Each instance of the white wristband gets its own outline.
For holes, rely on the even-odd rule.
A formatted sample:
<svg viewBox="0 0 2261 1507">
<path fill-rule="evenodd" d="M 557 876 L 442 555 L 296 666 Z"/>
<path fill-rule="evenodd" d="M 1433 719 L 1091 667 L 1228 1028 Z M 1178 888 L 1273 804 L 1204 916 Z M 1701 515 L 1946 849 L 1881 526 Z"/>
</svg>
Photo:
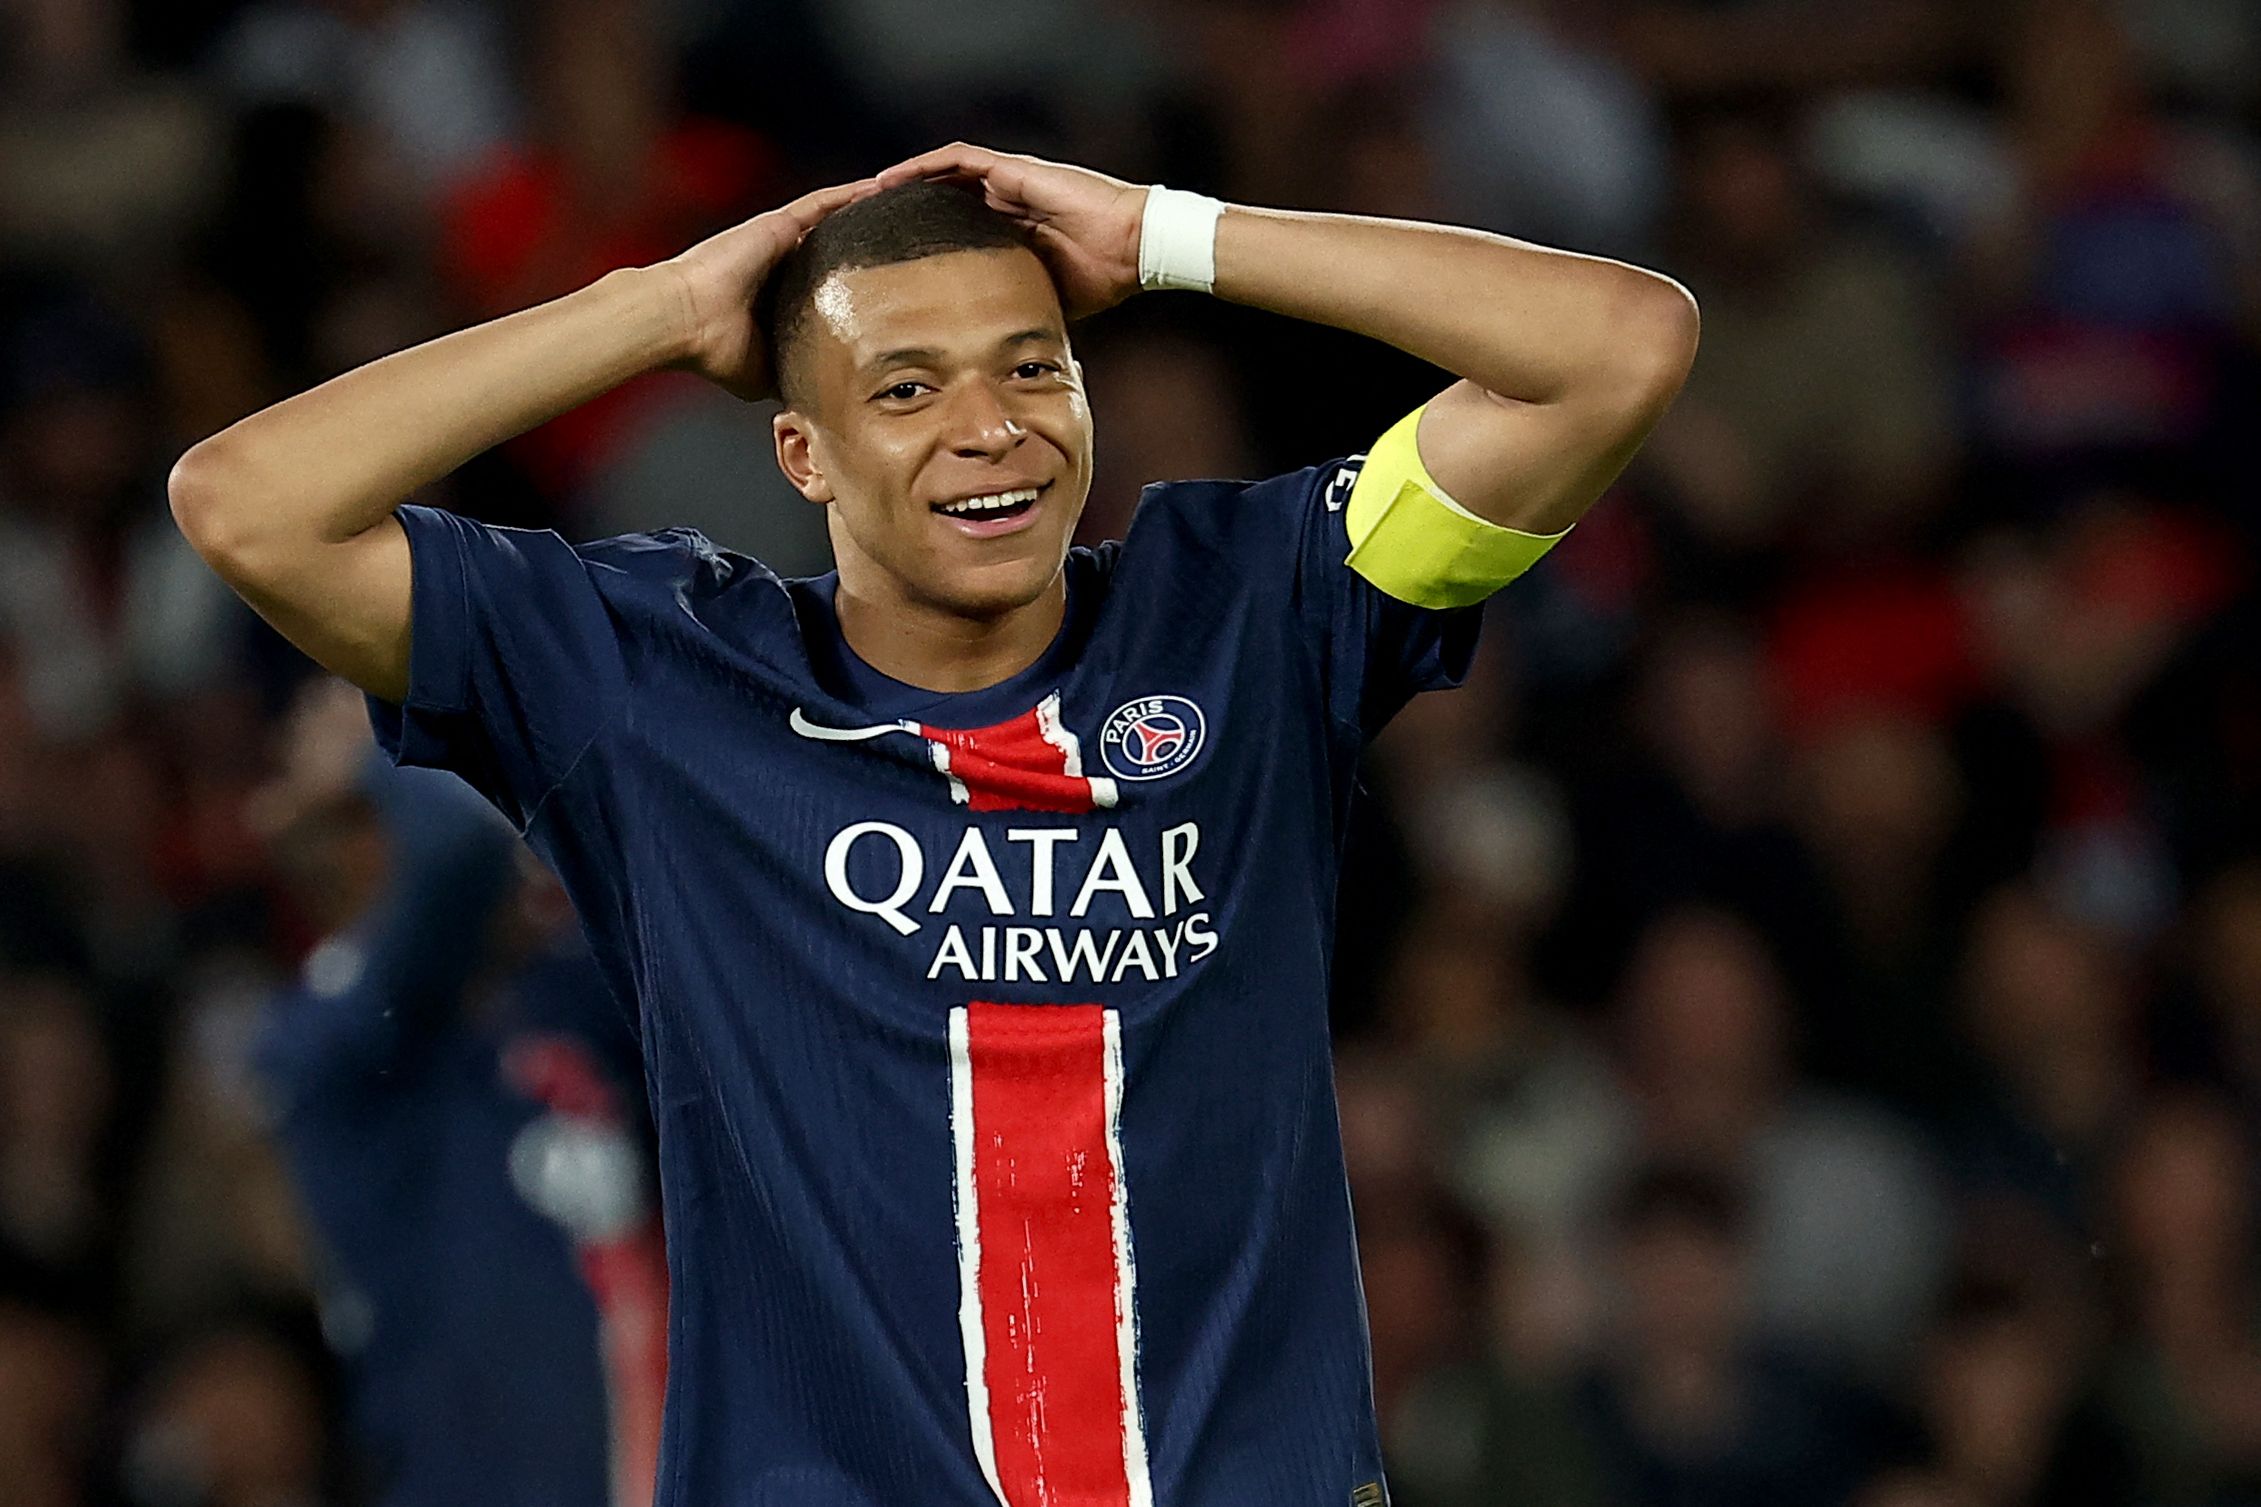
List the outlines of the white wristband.
<svg viewBox="0 0 2261 1507">
<path fill-rule="evenodd" d="M 1180 289 L 1212 293 L 1215 276 L 1215 241 L 1224 203 L 1212 197 L 1155 185 L 1149 188 L 1143 215 L 1139 251 L 1139 277 L 1142 290 Z"/>
</svg>

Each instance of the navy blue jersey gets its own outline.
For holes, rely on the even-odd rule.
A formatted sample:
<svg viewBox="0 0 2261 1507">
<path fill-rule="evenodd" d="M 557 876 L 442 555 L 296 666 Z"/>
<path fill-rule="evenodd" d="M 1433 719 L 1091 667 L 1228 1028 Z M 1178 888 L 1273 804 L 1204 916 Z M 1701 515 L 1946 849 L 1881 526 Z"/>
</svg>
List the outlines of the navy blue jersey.
<svg viewBox="0 0 2261 1507">
<path fill-rule="evenodd" d="M 370 701 L 381 746 L 397 760 L 455 769 L 520 826 L 572 893 L 610 978 L 637 1005 L 660 1150 L 673 1300 L 662 1507 L 1038 1507 L 1297 1507 L 1382 1500 L 1366 1331 L 1330 1070 L 1328 964 L 1338 853 L 1357 752 L 1412 691 L 1457 683 L 1475 643 L 1475 611 L 1426 612 L 1385 597 L 1343 564 L 1353 459 L 1264 481 L 1150 486 L 1125 542 L 1070 552 L 1065 625 L 1038 663 L 993 688 L 940 695 L 885 678 L 847 649 L 832 611 L 833 577 L 789 581 L 687 529 L 583 543 L 402 506 L 414 567 L 411 685 L 405 707 Z"/>
</svg>

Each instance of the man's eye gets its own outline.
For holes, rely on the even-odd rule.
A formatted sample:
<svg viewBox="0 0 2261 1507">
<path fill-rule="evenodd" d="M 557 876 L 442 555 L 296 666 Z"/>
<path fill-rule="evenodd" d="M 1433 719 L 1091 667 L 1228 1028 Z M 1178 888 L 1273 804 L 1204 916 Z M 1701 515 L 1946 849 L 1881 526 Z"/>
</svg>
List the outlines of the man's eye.
<svg viewBox="0 0 2261 1507">
<path fill-rule="evenodd" d="M 879 397 L 899 401 L 909 401 L 915 398 L 924 384 L 907 380 L 892 385 L 881 392 Z"/>
<path fill-rule="evenodd" d="M 1053 363 L 1037 360 L 1031 360 L 1019 364 L 1015 369 L 1015 375 L 1025 377 L 1035 374 L 1039 375 L 1058 372 L 1059 367 Z"/>
</svg>

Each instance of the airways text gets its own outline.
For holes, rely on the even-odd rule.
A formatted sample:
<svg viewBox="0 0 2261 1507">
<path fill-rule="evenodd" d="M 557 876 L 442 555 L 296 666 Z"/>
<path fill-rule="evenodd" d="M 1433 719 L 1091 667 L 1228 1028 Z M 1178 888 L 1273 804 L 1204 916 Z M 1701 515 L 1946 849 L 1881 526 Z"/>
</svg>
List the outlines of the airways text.
<svg viewBox="0 0 2261 1507">
<path fill-rule="evenodd" d="M 925 976 L 989 982 L 1113 982 L 1168 979 L 1214 952 L 1219 940 L 1207 910 L 1190 909 L 1207 897 L 1194 872 L 1200 829 L 1191 821 L 1161 831 L 1158 842 L 1135 855 L 1121 828 L 1013 827 L 996 834 L 969 824 L 931 886 L 929 855 L 912 832 L 890 823 L 866 820 L 841 829 L 827 845 L 823 871 L 830 895 L 847 909 L 876 917 L 901 936 L 913 937 L 937 917 L 942 929 Z M 1002 925 L 950 919 L 953 911 L 1003 920 L 1086 922 L 1082 925 Z"/>
</svg>

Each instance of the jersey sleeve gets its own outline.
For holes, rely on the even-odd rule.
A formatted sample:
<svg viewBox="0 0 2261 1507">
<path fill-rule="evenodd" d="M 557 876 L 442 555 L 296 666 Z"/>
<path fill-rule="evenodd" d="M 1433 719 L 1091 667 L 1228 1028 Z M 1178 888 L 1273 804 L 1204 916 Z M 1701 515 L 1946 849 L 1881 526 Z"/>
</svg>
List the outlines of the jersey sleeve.
<svg viewBox="0 0 2261 1507">
<path fill-rule="evenodd" d="M 1491 524 L 1458 505 L 1430 476 L 1417 451 L 1416 435 L 1424 404 L 1386 431 L 1369 451 L 1323 467 L 1307 511 L 1298 582 L 1307 630 L 1320 644 L 1334 719 L 1370 739 L 1415 693 L 1460 685 L 1474 656 L 1484 600 L 1533 565 L 1562 535 L 1533 535 Z"/>
<path fill-rule="evenodd" d="M 408 693 L 398 706 L 371 695 L 367 703 L 378 746 L 394 763 L 450 770 L 474 787 L 523 834 L 542 805 L 626 702 L 628 670 L 617 624 L 593 573 L 604 568 L 553 531 L 490 526 L 438 509 L 409 504 L 395 510 L 410 543 L 412 563 L 411 658 Z"/>
<path fill-rule="evenodd" d="M 1415 693 L 1458 686 L 1468 673 L 1481 627 L 1481 606 L 1429 609 L 1401 601 L 1380 590 L 1347 564 L 1350 543 L 1341 506 L 1323 501 L 1333 487 L 1348 487 L 1354 459 L 1328 471 L 1337 480 L 1317 490 L 1297 564 L 1298 623 L 1319 663 L 1331 721 L 1363 741 L 1374 736 Z"/>
</svg>

